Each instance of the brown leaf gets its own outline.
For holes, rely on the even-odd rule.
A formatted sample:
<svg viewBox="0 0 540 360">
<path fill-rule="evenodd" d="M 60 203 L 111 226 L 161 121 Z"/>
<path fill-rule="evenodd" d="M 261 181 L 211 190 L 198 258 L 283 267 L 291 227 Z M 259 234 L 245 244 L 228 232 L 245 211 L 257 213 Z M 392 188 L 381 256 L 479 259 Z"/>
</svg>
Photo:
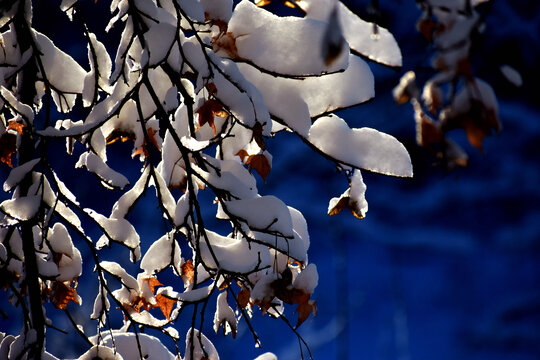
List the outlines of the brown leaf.
<svg viewBox="0 0 540 360">
<path fill-rule="evenodd" d="M 212 48 L 215 53 L 222 51 L 224 51 L 229 58 L 234 59 L 240 59 L 236 45 L 235 40 L 233 33 L 229 32 L 221 33 L 212 39 Z"/>
<path fill-rule="evenodd" d="M 23 124 L 13 120 L 9 120 L 8 123 L 9 124 L 7 130 L 8 130 L 12 129 L 16 131 L 20 134 L 22 135 L 24 126 Z"/>
<path fill-rule="evenodd" d="M 194 267 L 192 261 L 188 259 L 183 263 L 181 267 L 182 275 L 184 282 L 193 283 L 194 281 Z"/>
<path fill-rule="evenodd" d="M 12 168 L 13 166 L 11 156 L 17 152 L 16 142 L 17 140 L 17 136 L 10 133 L 6 132 L 0 136 L 0 161 L 3 162 Z"/>
<path fill-rule="evenodd" d="M 314 316 L 316 313 L 316 302 L 304 301 L 306 302 L 299 303 L 296 312 L 298 312 L 298 321 L 296 327 L 297 328 L 313 313 Z"/>
<path fill-rule="evenodd" d="M 238 305 L 243 309 L 246 307 L 249 302 L 250 298 L 250 290 L 247 288 L 242 288 L 238 294 L 237 297 Z"/>
<path fill-rule="evenodd" d="M 333 208 L 329 210 L 328 214 L 329 216 L 333 216 L 339 213 L 347 206 L 349 201 L 349 197 L 345 196 L 340 198 Z"/>
<path fill-rule="evenodd" d="M 106 140 L 106 144 L 109 145 L 119 140 L 122 142 L 125 142 L 129 140 L 135 141 L 136 139 L 134 133 L 131 133 L 123 131 L 118 130 L 114 130 L 107 138 Z"/>
<path fill-rule="evenodd" d="M 262 133 L 263 133 L 263 129 L 262 124 L 261 124 L 257 122 L 253 128 L 252 130 L 253 134 L 252 138 L 263 151 L 266 150 L 266 145 L 264 141 Z"/>
<path fill-rule="evenodd" d="M 199 123 L 196 131 L 200 129 L 203 126 L 208 123 L 213 130 L 215 136 L 216 134 L 216 130 L 214 122 L 214 116 L 226 117 L 227 113 L 223 109 L 222 104 L 218 101 L 214 99 L 208 99 L 196 112 L 199 116 Z"/>
<path fill-rule="evenodd" d="M 236 155 L 240 157 L 243 163 L 244 162 L 245 164 L 245 161 L 244 161 L 246 157 L 249 157 L 249 155 L 247 151 L 243 149 L 242 149 L 238 151 Z"/>
<path fill-rule="evenodd" d="M 72 301 L 80 305 L 76 290 L 70 286 L 67 285 L 63 282 L 57 281 L 52 282 L 50 297 L 53 304 L 57 309 L 65 310 L 69 302 Z"/>
<path fill-rule="evenodd" d="M 268 160 L 264 154 L 250 155 L 245 163 L 247 165 L 249 165 L 248 168 L 249 171 L 256 170 L 257 172 L 262 178 L 265 181 L 271 169 L 271 167 Z"/>
<path fill-rule="evenodd" d="M 261 7 L 271 4 L 272 0 L 259 0 L 255 5 L 259 7 Z"/>
<path fill-rule="evenodd" d="M 208 97 L 210 97 L 217 93 L 217 89 L 216 85 L 212 82 L 205 84 L 205 88 L 207 89 L 208 93 Z"/>
<path fill-rule="evenodd" d="M 156 295 L 156 300 L 157 304 L 155 306 L 160 308 L 163 314 L 167 319 L 168 320 L 170 319 L 170 315 L 177 300 L 173 299 L 171 299 L 161 294 L 157 294 L 159 295 Z"/>
</svg>

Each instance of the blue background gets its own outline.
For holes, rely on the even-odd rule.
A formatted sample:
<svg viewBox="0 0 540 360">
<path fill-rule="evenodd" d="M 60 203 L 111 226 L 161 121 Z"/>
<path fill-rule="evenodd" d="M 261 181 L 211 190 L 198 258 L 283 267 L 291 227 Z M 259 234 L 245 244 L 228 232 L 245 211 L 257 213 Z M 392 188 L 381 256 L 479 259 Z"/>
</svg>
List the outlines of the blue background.
<svg viewBox="0 0 540 360">
<path fill-rule="evenodd" d="M 433 160 L 414 144 L 414 124 L 411 106 L 394 104 L 390 92 L 404 72 L 413 69 L 425 74 L 432 51 L 413 26 L 420 14 L 413 1 L 380 1 L 383 23 L 396 37 L 404 56 L 404 66 L 399 72 L 371 63 L 376 81 L 376 97 L 371 103 L 339 113 L 353 127 L 369 126 L 392 134 L 406 145 L 412 156 L 415 173 L 414 179 L 392 178 L 364 172 L 369 208 L 366 219 L 358 220 L 347 212 L 331 217 L 326 216 L 328 200 L 346 190 L 346 181 L 327 160 L 319 157 L 292 135 L 282 134 L 267 143 L 273 157 L 273 168 L 266 184 L 259 184 L 260 194 L 274 194 L 303 213 L 308 222 L 311 238 L 310 261 L 317 264 L 320 278 L 314 297 L 318 304 L 318 315 L 307 320 L 299 329 L 316 359 L 398 359 L 402 360 L 459 359 L 539 359 L 540 352 L 540 111 L 538 106 L 540 3 L 533 1 L 496 1 L 487 19 L 485 32 L 473 53 L 475 73 L 492 84 L 498 96 L 502 133 L 485 139 L 483 156 L 469 145 L 464 135 L 458 131 L 451 136 L 470 154 L 470 167 L 448 172 L 432 164 Z M 262 317 L 257 309 L 253 321 L 262 341 L 263 349 L 256 349 L 246 325 L 241 323 L 236 341 L 212 333 L 212 309 L 206 320 L 205 334 L 211 338 L 223 359 L 252 358 L 264 351 L 273 351 L 282 360 L 300 358 L 297 338 L 282 321 Z M 86 46 L 80 40 L 79 30 L 54 8 L 36 4 L 35 25 L 81 63 L 86 64 Z M 97 206 L 106 215 L 120 193 L 94 190 L 96 183 L 81 170 L 71 170 L 78 157 L 68 159 L 58 156 L 52 162 L 70 169 L 64 179 L 85 207 Z M 144 249 L 163 232 L 164 228 L 161 218 L 151 214 L 157 202 L 150 191 L 131 217 L 141 234 Z M 52 353 L 75 358 L 85 350 L 85 344 L 71 332 L 68 336 L 49 328 L 47 342 Z M 69 309 L 80 319 L 91 310 L 96 283 L 90 264 L 81 278 L 78 290 L 86 301 L 80 309 L 72 304 Z M 112 168 L 125 169 L 133 184 L 140 166 L 139 160 L 129 160 L 131 145 L 115 145 L 121 156 L 111 159 Z M 518 89 L 501 75 L 498 67 L 507 63 L 521 72 L 525 84 Z M 61 329 L 72 330 L 59 312 L 46 304 L 47 313 Z M 0 330 L 17 333 L 20 327 L 15 317 L 0 320 Z M 90 19 L 100 40 L 106 35 L 99 31 L 109 19 L 101 15 Z M 7 304 L 7 292 L 0 292 L 0 307 L 10 315 L 19 313 Z M 367 0 L 346 3 L 355 12 L 365 13 Z M 191 317 L 188 312 L 177 325 L 183 338 Z M 128 258 L 116 250 L 105 253 L 107 259 Z M 118 28 L 108 35 L 113 43 L 119 34 Z M 85 324 L 88 333 L 95 333 L 95 325 Z M 81 2 L 86 9 L 93 10 L 93 2 Z M 209 226 L 215 207 L 207 210 Z M 2 163 L 0 171 L 5 175 L 9 169 Z M 67 33 L 62 26 L 78 30 Z M 52 144 L 61 151 L 64 144 Z M 121 317 L 113 321 L 120 327 Z M 288 309 L 294 324 L 293 309 Z"/>
</svg>

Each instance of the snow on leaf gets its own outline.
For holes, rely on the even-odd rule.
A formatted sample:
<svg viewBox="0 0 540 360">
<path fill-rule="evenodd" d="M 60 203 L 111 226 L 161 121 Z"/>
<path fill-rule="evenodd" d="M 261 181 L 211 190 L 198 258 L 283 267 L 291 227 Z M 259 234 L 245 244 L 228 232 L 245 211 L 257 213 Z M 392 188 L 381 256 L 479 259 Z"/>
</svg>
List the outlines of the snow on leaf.
<svg viewBox="0 0 540 360">
<path fill-rule="evenodd" d="M 101 347 L 107 347 L 113 349 L 125 360 L 140 359 L 141 357 L 146 360 L 173 360 L 177 359 L 163 344 L 160 339 L 147 334 L 138 332 L 137 334 L 133 333 L 124 332 L 120 330 L 113 330 L 109 332 L 104 332 L 98 336 L 97 335 L 90 338 L 91 343 L 97 344 Z M 139 345 L 141 350 L 141 355 L 139 352 Z M 117 358 L 113 358 L 114 360 L 118 360 Z"/>
<path fill-rule="evenodd" d="M 5 182 L 4 181 L 3 189 L 6 193 L 10 191 L 21 182 L 24 177 L 39 163 L 40 159 L 34 159 L 23 164 L 11 170 L 9 175 Z"/>
<path fill-rule="evenodd" d="M 128 272 L 117 263 L 109 261 L 100 261 L 100 267 L 107 272 L 112 275 L 120 281 L 126 287 L 133 290 L 138 291 L 139 289 L 139 285 L 136 279 L 127 273 Z"/>
<path fill-rule="evenodd" d="M 12 92 L 7 89 L 2 85 L 0 88 L 0 99 L 8 104 L 10 108 L 14 110 L 18 114 L 22 115 L 27 122 L 31 124 L 34 118 L 34 113 L 33 109 L 29 106 L 21 102 L 16 98 Z"/>
<path fill-rule="evenodd" d="M 125 176 L 111 169 L 99 156 L 92 152 L 86 152 L 80 155 L 79 161 L 75 164 L 77 168 L 85 167 L 91 172 L 97 175 L 104 185 L 108 187 L 114 188 L 118 188 L 122 189 L 130 183 Z"/>
<path fill-rule="evenodd" d="M 77 360 L 92 360 L 96 359 L 105 360 L 125 360 L 122 356 L 112 348 L 106 346 L 98 345 L 93 345 L 90 349 L 80 356 Z"/>
<path fill-rule="evenodd" d="M 363 20 L 346 7 L 342 2 L 337 2 L 340 23 L 343 30 L 343 36 L 348 43 L 352 51 L 368 58 L 376 62 L 393 67 L 401 67 L 402 63 L 402 55 L 398 45 L 394 37 L 388 30 L 377 25 Z M 306 18 L 316 19 L 324 21 L 328 19 L 333 7 L 336 2 L 324 0 L 304 0 L 297 3 L 306 13 Z"/>
<path fill-rule="evenodd" d="M 263 196 L 250 199 L 227 201 L 224 205 L 233 216 L 247 222 L 248 226 L 253 230 L 265 231 L 278 233 L 284 236 L 293 237 L 293 232 L 291 215 L 289 210 L 285 203 L 276 197 L 271 196 Z"/>
<path fill-rule="evenodd" d="M 255 360 L 278 360 L 277 356 L 274 354 L 270 352 L 267 352 L 263 354 L 254 359 Z"/>
<path fill-rule="evenodd" d="M 317 116 L 338 109 L 363 103 L 374 97 L 374 80 L 373 75 L 367 63 L 357 56 L 349 55 L 349 65 L 345 71 L 316 77 L 309 77 L 302 79 L 296 79 L 276 77 L 262 72 L 247 64 L 238 64 L 239 69 L 246 78 L 256 86 L 263 95 L 265 104 L 273 115 L 283 119 L 290 127 L 304 136 L 307 131 L 308 123 L 301 103 L 297 103 L 292 100 L 300 98 L 307 104 L 310 117 Z M 301 117 L 298 119 L 294 118 L 295 115 Z"/>
<path fill-rule="evenodd" d="M 99 286 L 98 294 L 97 295 L 94 302 L 93 311 L 91 315 L 90 314 L 90 319 L 94 319 L 94 320 L 99 318 L 102 323 L 104 319 L 105 312 L 109 311 L 110 307 L 110 304 L 108 299 L 106 295 L 103 294 L 102 290 L 102 286 Z"/>
<path fill-rule="evenodd" d="M 113 206 L 111 214 L 111 218 L 125 218 L 131 209 L 143 193 L 145 190 L 148 182 L 148 178 L 150 171 L 150 167 L 146 167 L 144 171 L 139 178 L 132 188 L 121 196 Z"/>
<path fill-rule="evenodd" d="M 413 173 L 411 161 L 408 153 L 404 146 L 392 136 L 370 128 L 358 128 L 350 129 L 345 121 L 334 115 L 317 119 L 310 130 L 308 141 L 320 150 L 343 164 L 387 175 L 411 177 Z"/>
<path fill-rule="evenodd" d="M 211 342 L 205 335 L 201 333 L 196 329 L 190 328 L 186 335 L 186 342 L 185 359 L 202 360 L 219 360 L 219 356 L 214 346 Z"/>
<path fill-rule="evenodd" d="M 0 205 L 0 211 L 1 211 L 12 218 L 23 221 L 31 220 L 37 213 L 39 209 L 41 202 L 41 196 L 37 195 L 32 195 L 3 201 Z"/>
<path fill-rule="evenodd" d="M 141 261 L 140 267 L 144 270 L 146 274 L 150 275 L 158 273 L 170 265 L 179 264 L 181 263 L 181 251 L 179 245 L 173 238 L 173 234 L 166 234 L 152 244 L 143 257 Z"/>
<path fill-rule="evenodd" d="M 333 72 L 347 68 L 348 56 L 348 51 L 343 51 L 340 57 L 329 66 L 324 63 L 321 46 L 326 28 L 326 23 L 318 20 L 293 17 L 279 17 L 257 6 L 249 1 L 245 0 L 237 5 L 228 26 L 228 31 L 232 32 L 235 38 L 239 56 L 252 62 L 265 69 L 278 73 L 293 75 L 318 74 L 325 72 Z"/>
<path fill-rule="evenodd" d="M 214 317 L 214 330 L 217 334 L 219 327 L 223 326 L 223 332 L 226 336 L 230 331 L 234 339 L 236 337 L 237 327 L 237 322 L 238 322 L 233 310 L 229 305 L 227 301 L 227 290 L 219 294 L 217 298 L 217 302 L 216 311 Z"/>
<path fill-rule="evenodd" d="M 42 77 L 46 77 L 53 88 L 53 99 L 59 112 L 67 112 L 74 106 L 76 98 L 76 94 L 81 94 L 83 91 L 84 80 L 86 73 L 82 67 L 69 55 L 58 49 L 48 37 L 34 30 L 37 44 L 42 55 L 41 60 L 45 74 L 41 74 Z"/>
<path fill-rule="evenodd" d="M 266 264 L 270 264 L 270 260 L 268 248 L 257 244 L 250 244 L 245 240 L 222 236 L 212 231 L 206 230 L 206 234 L 208 238 L 208 245 L 206 240 L 201 240 L 199 245 L 202 259 L 206 265 L 212 268 L 217 268 L 233 272 L 244 273 L 252 271 L 258 266 L 263 266 Z M 212 250 L 218 260 L 219 265 L 215 263 L 214 257 L 210 251 L 209 246 L 211 246 Z"/>
<path fill-rule="evenodd" d="M 109 238 L 113 241 L 120 243 L 124 245 L 133 251 L 139 250 L 140 238 L 133 225 L 123 218 L 108 218 L 89 209 L 84 209 L 86 213 L 90 215 L 103 229 L 105 233 L 101 238 Z"/>
</svg>

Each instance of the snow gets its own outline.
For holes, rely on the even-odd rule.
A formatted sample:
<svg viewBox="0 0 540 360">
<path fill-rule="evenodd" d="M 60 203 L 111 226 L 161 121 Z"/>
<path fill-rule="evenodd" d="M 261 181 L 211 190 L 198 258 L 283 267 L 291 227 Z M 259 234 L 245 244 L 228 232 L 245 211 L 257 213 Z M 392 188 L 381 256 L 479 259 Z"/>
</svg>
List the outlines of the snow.
<svg viewBox="0 0 540 360">
<path fill-rule="evenodd" d="M 90 318 L 91 319 L 100 319 L 100 323 L 105 321 L 105 316 L 104 316 L 106 311 L 109 311 L 110 307 L 110 303 L 106 295 L 104 296 L 103 292 L 102 291 L 102 286 L 99 286 L 98 294 L 97 295 L 94 302 L 92 315 L 91 313 Z"/>
<path fill-rule="evenodd" d="M 219 356 L 214 346 L 208 338 L 203 334 L 199 332 L 199 330 L 190 328 L 186 335 L 186 342 L 185 359 L 202 360 L 219 360 Z M 193 347 L 193 352 L 192 349 L 192 345 Z"/>
<path fill-rule="evenodd" d="M 251 199 L 227 201 L 222 205 L 230 214 L 239 219 L 246 222 L 251 229 L 257 231 L 266 231 L 278 234 L 282 236 L 289 237 L 293 237 L 292 226 L 292 220 L 289 210 L 283 201 L 274 196 L 262 196 Z"/>
<path fill-rule="evenodd" d="M 514 68 L 508 65 L 504 65 L 499 68 L 501 72 L 508 81 L 512 84 L 517 87 L 521 87 L 523 84 L 523 80 L 521 74 Z"/>
<path fill-rule="evenodd" d="M 23 116 L 27 123 L 33 123 L 34 115 L 33 109 L 29 106 L 19 101 L 14 95 L 14 94 L 3 86 L 0 86 L 0 97 L 3 101 L 8 103 L 11 108 L 17 113 Z"/>
<path fill-rule="evenodd" d="M 178 269 L 182 263 L 181 252 L 179 245 L 174 239 L 172 234 L 166 234 L 154 242 L 147 251 L 143 257 L 140 266 L 148 275 L 156 274 L 172 264 Z"/>
<path fill-rule="evenodd" d="M 69 112 L 74 105 L 76 98 L 76 94 L 81 94 L 83 91 L 83 86 L 86 73 L 82 67 L 70 56 L 57 48 L 47 36 L 36 31 L 34 31 L 36 38 L 36 42 L 41 53 L 42 54 L 40 58 L 44 69 L 45 74 L 41 74 L 42 78 L 46 78 L 53 88 L 53 98 L 59 112 Z"/>
<path fill-rule="evenodd" d="M 306 18 L 328 21 L 335 3 L 338 9 L 339 18 L 344 38 L 349 44 L 352 51 L 379 63 L 393 67 L 401 67 L 402 63 L 402 56 L 398 45 L 392 34 L 386 29 L 369 22 L 364 21 L 346 7 L 343 3 L 329 0 L 304 0 L 297 3 L 306 13 Z M 376 33 L 373 31 L 376 25 Z"/>
<path fill-rule="evenodd" d="M 202 157 L 212 165 L 220 170 L 219 174 L 215 172 L 212 168 L 208 168 L 210 172 L 205 172 L 201 169 L 196 169 L 199 174 L 214 187 L 223 190 L 228 191 L 233 197 L 241 199 L 249 199 L 255 197 L 257 193 L 256 181 L 246 168 L 238 160 L 225 160 L 221 161 L 207 156 Z"/>
<path fill-rule="evenodd" d="M 217 334 L 220 326 L 223 326 L 225 336 L 232 331 L 233 339 L 236 335 L 237 323 L 238 323 L 237 319 L 233 310 L 229 305 L 227 299 L 227 291 L 223 291 L 217 296 L 217 300 L 216 311 L 214 317 L 214 330 Z"/>
<path fill-rule="evenodd" d="M 158 338 L 147 334 L 138 332 L 137 334 L 124 332 L 118 330 L 114 330 L 111 332 L 105 332 L 101 334 L 102 338 L 96 336 L 89 338 L 93 343 L 97 344 L 101 347 L 114 348 L 122 358 L 112 358 L 110 359 L 118 360 L 123 358 L 123 360 L 136 360 L 141 358 L 141 357 L 147 360 L 175 360 L 176 358 L 161 342 Z M 140 344 L 141 354 L 139 352 L 139 343 Z"/>
<path fill-rule="evenodd" d="M 4 183 L 3 188 L 4 192 L 9 192 L 22 181 L 25 176 L 39 163 L 40 159 L 34 159 L 27 162 L 19 166 L 12 169 L 8 177 Z"/>
<path fill-rule="evenodd" d="M 263 354 L 254 359 L 255 360 L 278 360 L 277 356 L 274 354 L 270 352 L 267 352 Z"/>
<path fill-rule="evenodd" d="M 411 177 L 413 173 L 412 166 L 408 152 L 402 144 L 393 137 L 389 135 L 370 128 L 358 128 L 350 129 L 345 121 L 336 115 L 318 118 L 310 129 L 308 141 L 329 156 L 346 165 L 388 175 L 407 177 Z"/>
<path fill-rule="evenodd" d="M 37 195 L 29 195 L 31 196 L 26 196 L 3 201 L 0 205 L 0 211 L 1 211 L 12 218 L 23 221 L 31 220 L 37 213 L 39 209 L 41 202 L 41 196 Z"/>
<path fill-rule="evenodd" d="M 96 86 L 107 92 L 111 90 L 108 82 L 111 74 L 112 64 L 111 60 L 104 45 L 99 41 L 98 41 L 94 33 L 89 33 L 88 56 L 90 67 L 90 71 L 86 75 L 84 82 L 82 97 L 84 106 L 90 106 L 93 99 L 94 92 L 96 91 Z M 94 56 L 97 60 L 97 64 L 95 61 Z M 97 85 L 96 82 L 96 76 L 97 78 Z"/>
<path fill-rule="evenodd" d="M 205 231 L 208 238 L 208 242 L 202 237 L 199 241 L 200 253 L 205 264 L 209 267 L 216 269 L 221 269 L 227 271 L 242 273 L 246 273 L 256 269 L 259 266 L 264 266 L 270 263 L 269 251 L 267 247 L 253 243 L 249 244 L 245 239 L 238 239 L 222 236 L 210 230 Z M 219 267 L 215 262 L 209 247 L 210 246 L 219 263 Z"/>
<path fill-rule="evenodd" d="M 295 98 L 299 97 L 307 104 L 310 116 L 313 117 L 339 109 L 363 103 L 374 97 L 374 77 L 367 63 L 357 56 L 349 55 L 349 65 L 345 71 L 316 77 L 307 77 L 303 79 L 295 79 L 275 77 L 269 74 L 264 74 L 248 64 L 238 64 L 242 74 L 260 90 L 263 95 L 265 103 L 272 114 L 277 116 L 286 114 L 285 122 L 291 123 L 291 127 L 299 129 L 299 134 L 304 135 L 307 122 L 305 118 L 291 119 L 291 116 L 304 116 L 302 106 L 293 102 Z M 292 100 L 287 98 L 292 93 Z M 284 108 L 279 108 L 282 103 Z"/>
<path fill-rule="evenodd" d="M 229 21 L 232 15 L 233 1 L 231 0 L 200 0 L 200 2 L 204 8 L 204 11 L 209 19 L 217 20 L 221 20 L 227 22 Z"/>
<path fill-rule="evenodd" d="M 116 352 L 112 348 L 105 346 L 95 345 L 86 352 L 80 356 L 77 360 L 92 360 L 98 358 L 102 360 L 127 360 L 131 358 L 124 359 L 120 353 Z"/>
<path fill-rule="evenodd" d="M 126 288 L 137 291 L 139 290 L 139 285 L 136 279 L 127 273 L 127 271 L 116 262 L 106 261 L 101 261 L 99 264 L 102 269 L 112 275 L 120 281 Z"/>
<path fill-rule="evenodd" d="M 298 289 L 304 290 L 308 294 L 312 294 L 317 286 L 318 285 L 319 277 L 317 270 L 316 264 L 311 263 L 304 269 L 300 273 L 296 278 L 293 283 L 293 288 Z"/>
<path fill-rule="evenodd" d="M 124 193 L 117 201 L 113 206 L 111 214 L 111 218 L 125 218 L 129 212 L 136 202 L 140 197 L 146 188 L 150 171 L 150 167 L 147 167 L 141 175 L 137 181 L 130 190 Z"/>
<path fill-rule="evenodd" d="M 76 163 L 75 167 L 80 168 L 85 167 L 91 172 L 97 175 L 101 182 L 111 188 L 118 188 L 122 189 L 130 183 L 125 176 L 111 169 L 99 156 L 92 152 L 85 152 L 79 157 L 79 161 Z"/>
<path fill-rule="evenodd" d="M 185 224 L 186 224 L 188 215 L 190 210 L 190 194 L 189 190 L 179 198 L 177 203 L 176 205 L 176 209 L 174 215 L 174 222 L 177 226 L 181 226 Z"/>
<path fill-rule="evenodd" d="M 326 23 L 318 20 L 294 17 L 279 17 L 247 0 L 243 0 L 237 5 L 228 25 L 228 30 L 234 35 L 239 57 L 250 61 L 264 69 L 281 74 L 295 75 L 318 74 L 325 72 L 333 72 L 341 70 L 347 67 L 348 51 L 344 51 L 338 59 L 329 66 L 325 65 L 321 47 L 326 29 Z"/>
<path fill-rule="evenodd" d="M 208 298 L 215 287 L 213 283 L 210 285 L 194 289 L 189 289 L 182 293 L 178 293 L 173 291 L 171 287 L 165 287 L 159 289 L 157 294 L 162 294 L 167 297 L 173 298 L 183 302 L 193 303 Z"/>
<path fill-rule="evenodd" d="M 139 236 L 134 227 L 124 218 L 108 218 L 90 209 L 84 209 L 84 211 L 94 219 L 102 228 L 105 234 L 100 239 L 97 243 L 106 243 L 109 238 L 113 241 L 120 243 L 132 250 L 140 252 L 139 246 L 140 242 Z"/>
</svg>

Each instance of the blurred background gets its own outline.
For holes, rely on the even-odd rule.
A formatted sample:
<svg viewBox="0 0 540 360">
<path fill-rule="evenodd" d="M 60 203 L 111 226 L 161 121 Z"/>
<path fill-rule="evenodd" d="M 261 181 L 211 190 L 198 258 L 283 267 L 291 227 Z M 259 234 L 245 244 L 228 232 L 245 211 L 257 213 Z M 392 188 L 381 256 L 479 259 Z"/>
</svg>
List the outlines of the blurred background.
<svg viewBox="0 0 540 360">
<path fill-rule="evenodd" d="M 315 359 L 486 360 L 510 359 L 525 360 L 540 359 L 540 107 L 538 101 L 540 50 L 540 2 L 533 0 L 516 2 L 496 0 L 486 20 L 485 32 L 473 49 L 474 73 L 494 86 L 499 102 L 499 111 L 503 129 L 500 135 L 486 138 L 482 155 L 469 145 L 463 132 L 457 131 L 451 137 L 469 153 L 469 167 L 447 171 L 433 163 L 434 159 L 416 146 L 413 113 L 409 105 L 395 105 L 390 92 L 405 71 L 427 69 L 432 51 L 414 26 L 420 14 L 413 0 L 379 0 L 380 24 L 393 33 L 403 53 L 403 69 L 393 70 L 371 63 L 376 83 L 376 97 L 372 102 L 339 114 L 353 127 L 372 127 L 395 136 L 406 145 L 412 157 L 415 174 L 413 179 L 394 178 L 363 172 L 369 209 L 365 220 L 358 220 L 346 211 L 333 217 L 326 216 L 329 198 L 341 195 L 348 183 L 327 160 L 319 157 L 293 136 L 282 133 L 268 143 L 274 166 L 266 184 L 259 183 L 260 194 L 274 194 L 303 213 L 308 223 L 311 238 L 310 261 L 317 264 L 320 278 L 314 297 L 318 305 L 318 316 L 309 318 L 299 329 Z M 208 316 L 204 332 L 214 343 L 223 359 L 250 359 L 266 351 L 273 351 L 280 360 L 299 359 L 301 355 L 298 339 L 283 322 L 254 314 L 254 325 L 262 341 L 262 349 L 255 348 L 252 336 L 243 322 L 235 340 L 214 334 L 210 326 L 213 310 Z M 65 51 L 71 54 L 82 64 L 86 64 L 86 45 L 80 42 L 80 34 L 68 33 L 63 26 L 71 26 L 55 5 L 37 1 L 34 20 L 37 29 L 47 34 Z M 106 215 L 119 194 L 94 189 L 95 183 L 86 184 L 85 171 L 73 169 L 74 158 L 65 163 L 59 156 L 56 166 L 66 166 L 73 175 L 64 180 L 85 207 L 99 206 Z M 47 345 L 51 352 L 67 358 L 79 356 L 87 348 L 57 311 L 47 305 L 47 313 L 58 328 L 69 330 L 71 335 L 48 329 Z M 150 191 L 144 202 L 139 203 L 131 218 L 140 232 L 144 249 L 163 232 L 162 220 L 148 211 L 157 205 Z M 81 308 L 73 305 L 70 309 L 77 320 L 90 312 L 96 291 L 92 268 L 87 268 L 77 289 L 86 301 Z M 125 175 L 134 180 L 140 166 L 138 160 L 130 160 L 131 145 L 115 144 L 121 156 L 111 159 L 113 168 L 126 168 Z M 522 74 L 523 86 L 517 87 L 507 80 L 500 71 L 501 65 L 510 65 Z M 345 1 L 354 12 L 369 18 L 371 1 Z M 14 317 L 0 319 L 0 330 L 18 334 L 20 326 Z M 92 19 L 98 39 L 105 39 L 103 29 L 109 17 Z M 7 303 L 6 292 L 0 292 L 0 308 L 7 314 L 19 314 Z M 185 323 L 177 323 L 182 337 L 192 316 L 186 314 Z M 92 11 L 95 2 L 80 1 L 84 8 Z M 86 323 L 85 331 L 95 334 L 95 323 Z M 120 34 L 117 27 L 108 36 L 114 39 Z M 0 171 L 3 178 L 9 169 L 2 163 Z M 118 258 L 119 252 L 109 252 L 104 257 Z M 295 324 L 293 308 L 287 312 Z M 207 213 L 210 219 L 216 209 L 210 208 Z M 121 323 L 121 317 L 114 319 L 117 328 Z M 172 351 L 173 343 L 164 341 Z M 302 355 L 309 357 L 304 346 Z"/>
</svg>

